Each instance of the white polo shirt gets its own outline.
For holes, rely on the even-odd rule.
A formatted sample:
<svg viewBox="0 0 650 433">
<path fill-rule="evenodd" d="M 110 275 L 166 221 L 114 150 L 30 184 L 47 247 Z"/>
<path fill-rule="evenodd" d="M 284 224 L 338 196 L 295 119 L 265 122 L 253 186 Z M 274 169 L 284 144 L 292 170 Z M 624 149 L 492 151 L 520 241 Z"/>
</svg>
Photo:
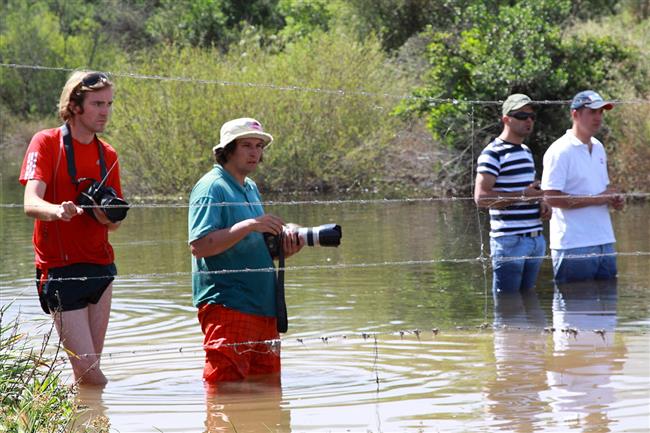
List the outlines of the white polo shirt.
<svg viewBox="0 0 650 433">
<path fill-rule="evenodd" d="M 592 151 L 573 134 L 571 130 L 567 130 L 566 134 L 554 142 L 544 154 L 541 186 L 543 190 L 557 190 L 572 195 L 595 195 L 603 192 L 609 184 L 607 168 L 607 160 L 604 148 L 600 141 L 591 137 Z M 554 207 L 550 225 L 550 249 L 568 249 L 614 243 L 615 239 L 607 204 L 571 209 Z"/>
</svg>

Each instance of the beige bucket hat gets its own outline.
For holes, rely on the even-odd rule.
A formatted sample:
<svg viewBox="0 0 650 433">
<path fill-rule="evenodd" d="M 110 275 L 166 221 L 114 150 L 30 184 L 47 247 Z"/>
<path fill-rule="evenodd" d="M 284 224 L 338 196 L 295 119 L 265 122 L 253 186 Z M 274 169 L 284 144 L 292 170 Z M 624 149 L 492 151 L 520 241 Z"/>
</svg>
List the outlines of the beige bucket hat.
<svg viewBox="0 0 650 433">
<path fill-rule="evenodd" d="M 251 137 L 263 140 L 265 147 L 269 145 L 273 140 L 273 136 L 265 132 L 264 132 L 262 124 L 258 121 L 252 118 L 238 118 L 224 123 L 220 131 L 220 143 L 213 147 L 213 152 L 217 149 L 223 148 L 232 141 L 238 138 L 244 138 Z"/>
</svg>

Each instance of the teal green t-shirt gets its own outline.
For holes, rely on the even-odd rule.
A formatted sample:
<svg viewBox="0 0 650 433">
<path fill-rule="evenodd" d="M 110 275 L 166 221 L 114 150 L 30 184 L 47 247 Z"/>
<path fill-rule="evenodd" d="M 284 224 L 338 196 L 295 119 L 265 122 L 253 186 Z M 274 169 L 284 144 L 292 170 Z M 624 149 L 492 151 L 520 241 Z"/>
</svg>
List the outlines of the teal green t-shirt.
<svg viewBox="0 0 650 433">
<path fill-rule="evenodd" d="M 261 233 L 252 232 L 229 249 L 219 254 L 199 259 L 192 256 L 192 276 L 193 304 L 197 307 L 205 303 L 218 304 L 246 313 L 267 316 L 275 316 L 275 278 L 274 265 Z M 202 238 L 212 231 L 228 228 L 241 221 L 263 215 L 264 211 L 256 184 L 247 177 L 243 186 L 219 164 L 215 164 L 214 168 L 203 176 L 194 187 L 190 195 L 188 219 L 189 242 Z M 216 271 L 245 270 L 249 272 L 228 272 L 220 273 Z"/>
</svg>

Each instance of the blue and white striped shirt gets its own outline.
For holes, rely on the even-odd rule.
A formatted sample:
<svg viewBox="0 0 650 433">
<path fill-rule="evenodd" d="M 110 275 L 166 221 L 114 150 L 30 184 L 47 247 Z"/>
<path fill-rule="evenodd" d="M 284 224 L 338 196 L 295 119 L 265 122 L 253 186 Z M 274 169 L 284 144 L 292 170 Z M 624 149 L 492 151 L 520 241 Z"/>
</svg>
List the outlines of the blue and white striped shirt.
<svg viewBox="0 0 650 433">
<path fill-rule="evenodd" d="M 522 191 L 535 180 L 535 170 L 532 152 L 525 144 L 516 145 L 497 138 L 485 147 L 478 159 L 477 172 L 495 176 L 496 180 L 493 191 L 514 192 Z M 521 201 L 500 209 L 490 208 L 490 237 L 527 233 L 543 229 L 540 217 L 540 208 L 538 203 Z"/>
</svg>

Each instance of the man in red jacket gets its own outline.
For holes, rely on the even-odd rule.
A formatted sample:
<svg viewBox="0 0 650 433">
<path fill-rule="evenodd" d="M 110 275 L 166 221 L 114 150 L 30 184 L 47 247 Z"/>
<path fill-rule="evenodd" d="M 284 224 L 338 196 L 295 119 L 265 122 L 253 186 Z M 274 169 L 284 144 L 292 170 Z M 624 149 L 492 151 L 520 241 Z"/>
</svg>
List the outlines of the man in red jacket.
<svg viewBox="0 0 650 433">
<path fill-rule="evenodd" d="M 104 385 L 107 381 L 99 365 L 109 318 L 112 293 L 112 282 L 116 273 L 113 250 L 108 240 L 108 232 L 117 229 L 127 212 L 98 206 L 100 196 L 122 197 L 116 151 L 109 144 L 95 136 L 106 128 L 113 102 L 113 83 L 101 72 L 77 71 L 73 72 L 62 90 L 58 113 L 65 124 L 59 128 L 43 130 L 34 135 L 26 152 L 19 180 L 25 186 L 24 199 L 24 212 L 35 219 L 33 239 L 39 300 L 44 311 L 52 315 L 59 336 L 69 356 L 76 383 Z M 91 193 L 93 185 L 101 187 L 99 195 Z"/>
</svg>

